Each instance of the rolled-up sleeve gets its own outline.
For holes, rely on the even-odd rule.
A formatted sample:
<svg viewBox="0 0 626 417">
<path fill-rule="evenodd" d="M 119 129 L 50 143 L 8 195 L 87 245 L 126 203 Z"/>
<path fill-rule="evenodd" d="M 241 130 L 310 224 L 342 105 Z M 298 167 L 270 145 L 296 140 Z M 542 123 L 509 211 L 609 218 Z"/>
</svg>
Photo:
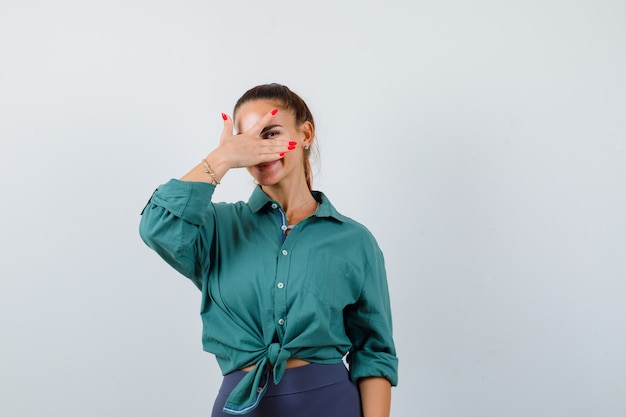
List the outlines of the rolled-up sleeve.
<svg viewBox="0 0 626 417">
<path fill-rule="evenodd" d="M 186 277 L 190 278 L 197 287 L 201 289 L 201 280 L 202 270 L 208 267 L 210 247 L 212 243 L 213 229 L 211 222 L 214 216 L 211 204 L 211 198 L 216 186 L 210 184 L 198 182 L 188 182 L 173 179 L 158 187 L 147 204 L 143 209 L 139 229 L 140 235 L 143 241 L 160 255 L 165 261 Z"/>
<path fill-rule="evenodd" d="M 392 332 L 392 321 L 388 287 L 383 256 L 378 248 L 366 265 L 362 292 L 357 302 L 346 309 L 344 313 L 346 329 L 353 345 L 347 357 L 351 379 L 355 382 L 364 377 L 386 377 L 394 387 L 398 382 L 398 362 Z"/>
</svg>

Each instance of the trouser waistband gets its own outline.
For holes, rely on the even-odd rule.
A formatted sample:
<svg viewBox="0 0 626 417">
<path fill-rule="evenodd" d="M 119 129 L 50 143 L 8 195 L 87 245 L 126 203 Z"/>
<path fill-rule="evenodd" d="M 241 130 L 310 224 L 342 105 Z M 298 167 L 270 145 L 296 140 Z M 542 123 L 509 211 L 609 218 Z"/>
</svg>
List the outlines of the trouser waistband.
<svg viewBox="0 0 626 417">
<path fill-rule="evenodd" d="M 271 379 L 264 397 L 290 394 L 312 390 L 344 381 L 349 378 L 347 369 L 343 363 L 333 364 L 319 364 L 311 363 L 311 364 L 299 367 L 286 369 L 284 374 L 279 384 L 275 385 L 271 377 L 271 373 L 267 376 Z M 238 370 L 225 375 L 219 391 L 221 395 L 229 395 L 234 388 L 248 372 Z"/>
</svg>

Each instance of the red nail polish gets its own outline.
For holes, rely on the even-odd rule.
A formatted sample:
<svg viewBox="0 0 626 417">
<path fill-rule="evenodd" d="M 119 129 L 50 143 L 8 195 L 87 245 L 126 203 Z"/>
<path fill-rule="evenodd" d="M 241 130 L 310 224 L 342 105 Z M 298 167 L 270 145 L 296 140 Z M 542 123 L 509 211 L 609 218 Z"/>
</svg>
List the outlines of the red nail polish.
<svg viewBox="0 0 626 417">
<path fill-rule="evenodd" d="M 278 109 L 273 109 L 271 113 L 272 115 L 276 115 L 278 111 Z"/>
<path fill-rule="evenodd" d="M 289 142 L 289 146 L 296 146 L 297 144 L 297 142 L 291 141 Z"/>
<path fill-rule="evenodd" d="M 280 155 L 280 157 L 284 157 L 285 156 L 285 152 L 281 152 Z"/>
<path fill-rule="evenodd" d="M 293 150 L 297 148 L 294 146 L 290 146 L 289 145 L 288 150 Z"/>
<path fill-rule="evenodd" d="M 228 118 L 228 116 L 226 114 L 222 113 L 222 117 L 225 122 Z"/>
</svg>

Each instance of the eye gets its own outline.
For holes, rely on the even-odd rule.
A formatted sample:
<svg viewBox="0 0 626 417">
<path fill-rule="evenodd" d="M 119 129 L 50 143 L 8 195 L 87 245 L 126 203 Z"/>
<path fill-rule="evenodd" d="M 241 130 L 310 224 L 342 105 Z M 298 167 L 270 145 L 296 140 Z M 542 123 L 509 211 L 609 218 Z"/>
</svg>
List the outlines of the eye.
<svg viewBox="0 0 626 417">
<path fill-rule="evenodd" d="M 263 139 L 269 139 L 274 138 L 280 134 L 281 133 L 275 130 L 271 130 L 269 131 L 264 133 L 263 135 Z"/>
</svg>

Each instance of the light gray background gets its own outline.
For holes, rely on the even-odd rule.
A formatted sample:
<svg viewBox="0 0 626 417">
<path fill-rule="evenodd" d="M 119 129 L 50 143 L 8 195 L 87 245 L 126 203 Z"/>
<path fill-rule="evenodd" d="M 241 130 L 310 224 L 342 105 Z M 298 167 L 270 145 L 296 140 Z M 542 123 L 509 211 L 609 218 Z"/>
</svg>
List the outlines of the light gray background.
<svg viewBox="0 0 626 417">
<path fill-rule="evenodd" d="M 386 256 L 401 369 L 399 388 L 394 389 L 393 417 L 625 416 L 626 412 L 626 81 L 626 5 L 622 0 L 440 1 L 151 1 L 145 0 L 69 1 L 0 0 L 0 415 L 4 417 L 75 416 L 207 416 L 221 378 L 213 357 L 201 351 L 198 291 L 142 244 L 137 232 L 140 211 L 157 185 L 185 173 L 215 146 L 221 130 L 221 111 L 229 112 L 241 93 L 255 84 L 277 81 L 288 85 L 307 99 L 317 120 L 321 157 L 315 182 L 343 212 L 370 227 Z M 216 194 L 218 200 L 247 199 L 253 185 L 245 172 L 230 172 Z"/>
</svg>

